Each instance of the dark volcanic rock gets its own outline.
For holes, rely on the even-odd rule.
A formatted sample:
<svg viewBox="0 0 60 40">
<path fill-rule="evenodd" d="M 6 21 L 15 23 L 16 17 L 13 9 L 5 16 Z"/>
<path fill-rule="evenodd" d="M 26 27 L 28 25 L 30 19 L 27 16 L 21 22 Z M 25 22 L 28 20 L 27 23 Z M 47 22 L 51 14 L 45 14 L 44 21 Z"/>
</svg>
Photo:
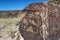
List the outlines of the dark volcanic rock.
<svg viewBox="0 0 60 40">
<path fill-rule="evenodd" d="M 26 40 L 60 40 L 60 9 L 57 5 L 48 3 L 34 3 L 30 5 L 23 10 L 25 13 L 26 11 L 26 14 L 20 23 L 19 30 L 21 34 L 24 38 Z"/>
</svg>

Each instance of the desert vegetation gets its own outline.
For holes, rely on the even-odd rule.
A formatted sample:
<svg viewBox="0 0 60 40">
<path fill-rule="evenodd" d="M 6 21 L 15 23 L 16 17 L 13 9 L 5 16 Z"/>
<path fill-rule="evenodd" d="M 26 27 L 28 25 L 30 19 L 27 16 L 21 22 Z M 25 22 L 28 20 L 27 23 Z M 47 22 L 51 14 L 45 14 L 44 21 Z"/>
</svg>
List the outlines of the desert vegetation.
<svg viewBox="0 0 60 40">
<path fill-rule="evenodd" d="M 20 12 L 20 15 L 16 14 L 19 16 L 15 17 L 13 17 L 9 16 L 11 17 L 6 17 L 6 15 L 5 13 L 5 17 L 0 17 L 0 40 L 5 40 L 3 39 L 8 40 L 12 40 L 12 39 L 14 35 L 14 32 L 15 34 L 18 30 L 18 26 L 16 26 L 22 19 L 24 15 L 25 14 L 21 14 Z"/>
<path fill-rule="evenodd" d="M 57 4 L 60 4 L 60 0 L 49 0 L 49 2 Z"/>
<path fill-rule="evenodd" d="M 56 4 L 59 4 L 60 2 L 59 0 L 57 0 L 57 3 L 56 0 L 52 0 L 52 1 L 50 0 L 50 2 L 43 2 L 43 3 L 33 3 L 29 5 L 29 6 L 22 10 L 22 11 L 0 11 L 0 40 L 20 40 L 21 39 L 22 40 L 20 37 L 20 35 L 19 34 L 21 34 L 21 36 L 23 36 L 24 40 L 60 40 L 60 7 L 57 5 Z M 52 2 L 50 3 L 50 2 Z M 19 24 L 17 25 L 17 24 Z M 58 19 L 58 20 L 57 19 Z M 17 36 L 18 35 L 18 36 Z"/>
</svg>

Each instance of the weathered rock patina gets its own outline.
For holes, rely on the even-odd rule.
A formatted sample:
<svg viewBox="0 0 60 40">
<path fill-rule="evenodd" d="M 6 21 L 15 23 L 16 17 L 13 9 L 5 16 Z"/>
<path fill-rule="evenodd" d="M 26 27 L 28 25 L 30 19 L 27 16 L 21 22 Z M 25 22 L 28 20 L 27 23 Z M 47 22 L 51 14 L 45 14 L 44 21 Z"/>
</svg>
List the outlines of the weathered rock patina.
<svg viewBox="0 0 60 40">
<path fill-rule="evenodd" d="M 44 3 L 34 3 L 25 8 L 23 11 L 27 13 L 26 14 L 22 20 L 19 25 L 20 25 L 19 28 L 19 30 L 21 34 L 24 39 L 25 40 L 60 40 L 60 10 L 59 6 L 58 6 L 54 4 L 51 4 L 46 2 Z"/>
</svg>

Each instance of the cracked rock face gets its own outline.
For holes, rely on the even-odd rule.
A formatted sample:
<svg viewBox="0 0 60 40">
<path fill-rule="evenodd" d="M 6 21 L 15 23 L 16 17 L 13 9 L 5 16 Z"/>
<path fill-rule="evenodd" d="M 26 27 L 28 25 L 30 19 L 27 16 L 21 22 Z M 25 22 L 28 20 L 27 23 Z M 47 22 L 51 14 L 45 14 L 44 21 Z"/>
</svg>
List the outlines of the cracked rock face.
<svg viewBox="0 0 60 40">
<path fill-rule="evenodd" d="M 30 5 L 23 10 L 25 13 L 26 11 L 26 14 L 22 20 L 19 25 L 20 25 L 19 28 L 19 30 L 21 34 L 24 39 L 25 40 L 60 40 L 60 9 L 57 5 L 48 3 L 34 3 Z"/>
</svg>

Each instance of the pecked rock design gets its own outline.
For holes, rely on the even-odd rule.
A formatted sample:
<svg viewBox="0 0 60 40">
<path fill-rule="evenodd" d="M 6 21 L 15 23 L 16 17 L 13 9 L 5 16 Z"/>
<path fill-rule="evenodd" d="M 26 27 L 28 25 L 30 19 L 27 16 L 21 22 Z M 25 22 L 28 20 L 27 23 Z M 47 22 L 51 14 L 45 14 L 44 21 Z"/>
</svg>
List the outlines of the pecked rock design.
<svg viewBox="0 0 60 40">
<path fill-rule="evenodd" d="M 57 5 L 49 3 L 45 2 L 47 3 L 34 3 L 25 8 L 23 11 L 27 13 L 26 14 L 23 18 L 21 22 L 19 24 L 19 30 L 21 34 L 24 39 L 25 40 L 60 40 L 60 9 Z"/>
</svg>

